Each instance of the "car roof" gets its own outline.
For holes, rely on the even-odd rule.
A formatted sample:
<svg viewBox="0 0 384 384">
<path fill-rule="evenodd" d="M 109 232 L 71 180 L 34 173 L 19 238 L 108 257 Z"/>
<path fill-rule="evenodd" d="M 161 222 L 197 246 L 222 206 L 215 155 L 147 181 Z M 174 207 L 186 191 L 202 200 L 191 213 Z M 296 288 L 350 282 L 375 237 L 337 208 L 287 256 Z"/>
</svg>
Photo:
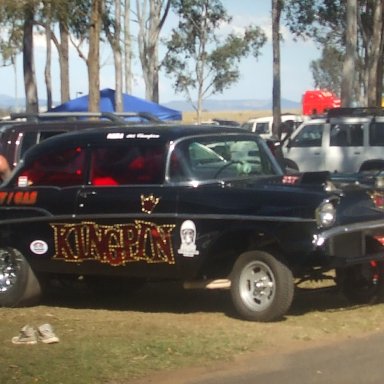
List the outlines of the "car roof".
<svg viewBox="0 0 384 384">
<path fill-rule="evenodd" d="M 259 136 L 244 129 L 235 127 L 212 125 L 196 125 L 170 124 L 165 123 L 163 124 L 153 124 L 119 125 L 105 127 L 93 128 L 89 128 L 77 131 L 72 131 L 58 135 L 43 141 L 26 152 L 26 156 L 34 156 L 52 148 L 76 145 L 82 146 L 103 144 L 107 141 L 118 141 L 125 138 L 132 139 L 159 139 L 163 142 L 167 142 L 174 141 L 183 137 L 211 134 L 221 134 L 225 133 L 246 135 L 258 138 Z"/>
</svg>

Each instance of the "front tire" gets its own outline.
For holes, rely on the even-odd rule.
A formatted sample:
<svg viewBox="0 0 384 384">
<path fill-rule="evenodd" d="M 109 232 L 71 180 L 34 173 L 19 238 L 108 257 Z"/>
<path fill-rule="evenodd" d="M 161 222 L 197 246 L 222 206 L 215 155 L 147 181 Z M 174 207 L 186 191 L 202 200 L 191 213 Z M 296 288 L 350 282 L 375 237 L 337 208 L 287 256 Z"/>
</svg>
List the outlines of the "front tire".
<svg viewBox="0 0 384 384">
<path fill-rule="evenodd" d="M 40 299 L 42 293 L 40 284 L 30 266 L 22 254 L 17 249 L 7 247 L 5 248 L 0 248 L 0 306 L 5 307 L 16 307 L 33 305 L 37 304 Z"/>
<path fill-rule="evenodd" d="M 277 320 L 283 317 L 291 306 L 294 294 L 294 280 L 291 271 L 284 263 L 268 253 L 260 251 L 253 251 L 242 254 L 238 259 L 234 265 L 231 276 L 231 295 L 234 306 L 241 317 L 247 320 L 264 322 Z"/>
</svg>

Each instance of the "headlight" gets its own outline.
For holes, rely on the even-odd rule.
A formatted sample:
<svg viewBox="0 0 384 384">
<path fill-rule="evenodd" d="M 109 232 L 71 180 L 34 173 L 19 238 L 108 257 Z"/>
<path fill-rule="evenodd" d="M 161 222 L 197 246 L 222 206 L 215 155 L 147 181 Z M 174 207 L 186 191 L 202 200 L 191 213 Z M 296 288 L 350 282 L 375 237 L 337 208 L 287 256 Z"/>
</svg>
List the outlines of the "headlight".
<svg viewBox="0 0 384 384">
<path fill-rule="evenodd" d="M 334 224 L 336 219 L 336 210 L 333 204 L 329 202 L 324 202 L 317 208 L 316 213 L 316 218 L 318 226 L 323 227 L 328 227 Z"/>
</svg>

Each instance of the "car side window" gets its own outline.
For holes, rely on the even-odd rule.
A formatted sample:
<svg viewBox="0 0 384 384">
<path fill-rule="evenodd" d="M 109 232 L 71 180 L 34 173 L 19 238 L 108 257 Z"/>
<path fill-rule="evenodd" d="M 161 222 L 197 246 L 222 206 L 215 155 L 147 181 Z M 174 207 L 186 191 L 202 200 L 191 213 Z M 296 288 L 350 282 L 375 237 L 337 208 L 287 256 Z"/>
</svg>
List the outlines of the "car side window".
<svg viewBox="0 0 384 384">
<path fill-rule="evenodd" d="M 219 137 L 205 138 L 185 141 L 176 146 L 170 158 L 169 171 L 170 180 L 176 182 L 192 180 L 195 181 L 202 181 L 241 177 L 253 175 L 269 175 L 276 174 L 276 170 L 273 165 L 267 153 L 256 140 L 247 138 L 241 139 L 223 140 Z"/>
<path fill-rule="evenodd" d="M 36 159 L 27 167 L 21 173 L 18 178 L 18 184 L 22 179 L 24 185 L 43 186 L 55 186 L 62 187 L 80 185 L 84 183 L 85 154 L 85 150 L 79 147 L 54 152 L 44 155 Z"/>
<path fill-rule="evenodd" d="M 290 147 L 322 147 L 322 140 L 324 124 L 312 124 L 303 127 L 299 133 L 290 141 Z"/>
<path fill-rule="evenodd" d="M 129 185 L 140 184 L 161 184 L 164 179 L 164 167 L 165 149 L 163 145 L 135 145 L 129 146 L 126 145 L 122 146 L 113 146 L 102 148 L 93 148 L 91 157 L 90 184 L 97 186 Z"/>
<path fill-rule="evenodd" d="M 372 146 L 384 146 L 384 123 L 382 122 L 374 122 L 370 125 L 369 132 L 369 145 Z"/>
<path fill-rule="evenodd" d="M 346 147 L 357 146 L 363 146 L 363 124 L 332 124 L 330 130 L 330 146 Z"/>
</svg>

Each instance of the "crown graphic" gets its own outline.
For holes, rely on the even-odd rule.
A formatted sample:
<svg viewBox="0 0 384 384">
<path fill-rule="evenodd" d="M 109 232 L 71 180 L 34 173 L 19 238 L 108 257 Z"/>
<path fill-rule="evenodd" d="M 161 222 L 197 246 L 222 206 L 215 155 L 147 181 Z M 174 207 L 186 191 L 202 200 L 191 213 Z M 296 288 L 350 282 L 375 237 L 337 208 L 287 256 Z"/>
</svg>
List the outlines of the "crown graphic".
<svg viewBox="0 0 384 384">
<path fill-rule="evenodd" d="M 150 214 L 159 202 L 160 200 L 161 199 L 156 197 L 152 194 L 151 194 L 147 196 L 141 195 L 141 206 L 142 212 Z"/>
</svg>

